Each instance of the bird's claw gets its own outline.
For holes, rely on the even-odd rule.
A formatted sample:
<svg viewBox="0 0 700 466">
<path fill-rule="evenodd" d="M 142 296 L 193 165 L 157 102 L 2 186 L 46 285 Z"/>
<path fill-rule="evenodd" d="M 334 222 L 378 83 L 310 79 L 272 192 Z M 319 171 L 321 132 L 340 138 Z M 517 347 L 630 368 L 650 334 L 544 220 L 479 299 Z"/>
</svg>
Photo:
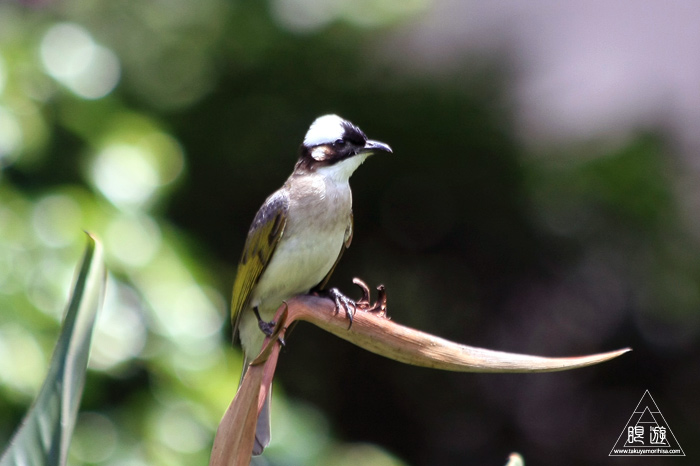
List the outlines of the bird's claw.
<svg viewBox="0 0 700 466">
<path fill-rule="evenodd" d="M 273 320 L 274 321 L 267 322 L 261 318 L 256 306 L 253 310 L 255 314 L 258 321 L 258 325 L 260 330 L 268 337 L 273 336 L 275 332 L 277 323 Z M 282 346 L 285 346 L 285 341 L 282 337 L 278 337 L 278 340 Z"/>
<path fill-rule="evenodd" d="M 273 336 L 275 332 L 277 323 L 274 321 L 266 322 L 262 320 L 258 320 L 258 325 L 261 331 L 268 337 Z M 286 343 L 283 337 L 279 336 L 277 339 L 282 346 L 286 346 Z"/>
<path fill-rule="evenodd" d="M 261 331 L 268 337 L 273 335 L 276 322 L 274 321 L 267 322 L 263 320 L 259 320 L 258 325 Z"/>
<path fill-rule="evenodd" d="M 335 312 L 338 313 L 342 309 L 344 310 L 349 322 L 348 330 L 352 326 L 353 320 L 354 315 L 357 310 L 357 304 L 351 299 L 344 295 L 336 288 L 332 288 L 328 290 L 328 294 L 330 298 L 334 300 L 335 304 Z"/>
<path fill-rule="evenodd" d="M 345 313 L 349 321 L 348 330 L 352 327 L 354 315 L 359 310 L 365 312 L 375 313 L 381 317 L 386 317 L 387 311 L 387 303 L 386 290 L 383 284 L 377 287 L 378 293 L 377 301 L 373 304 L 370 301 L 370 293 L 369 288 L 364 281 L 358 278 L 354 278 L 352 282 L 362 289 L 362 296 L 359 301 L 355 301 L 342 294 L 337 288 L 333 288 L 322 291 L 313 291 L 314 294 L 327 297 L 331 299 L 335 302 L 335 313 L 337 314 L 342 309 Z"/>
</svg>

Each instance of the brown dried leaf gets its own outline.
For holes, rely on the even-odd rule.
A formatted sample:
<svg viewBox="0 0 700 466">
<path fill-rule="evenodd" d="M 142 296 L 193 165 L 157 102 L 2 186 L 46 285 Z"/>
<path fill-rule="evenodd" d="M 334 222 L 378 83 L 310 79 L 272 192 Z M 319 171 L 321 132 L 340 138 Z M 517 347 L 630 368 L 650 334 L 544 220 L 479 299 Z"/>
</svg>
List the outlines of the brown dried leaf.
<svg viewBox="0 0 700 466">
<path fill-rule="evenodd" d="M 250 464 L 255 437 L 257 419 L 270 388 L 279 355 L 280 346 L 276 338 L 272 339 L 268 338 L 261 353 L 266 355 L 266 359 L 258 357 L 254 364 L 250 364 L 235 396 L 223 417 L 217 430 L 209 462 L 209 466 L 246 466 Z"/>
<path fill-rule="evenodd" d="M 296 320 L 304 320 L 312 323 L 337 336 L 353 343 L 367 350 L 397 361 L 413 365 L 460 372 L 547 372 L 564 370 L 588 366 L 609 360 L 628 352 L 628 348 L 606 353 L 574 357 L 551 358 L 489 350 L 452 342 L 418 330 L 403 326 L 376 314 L 360 311 L 355 314 L 352 327 L 348 330 L 346 316 L 342 313 L 335 313 L 333 303 L 329 300 L 311 296 L 299 296 L 289 301 L 289 322 Z"/>
<path fill-rule="evenodd" d="M 275 319 L 278 323 L 272 337 L 267 339 L 261 353 L 249 367 L 236 395 L 224 416 L 217 431 L 209 466 L 247 466 L 250 462 L 254 439 L 257 418 L 270 387 L 280 350 L 279 340 L 284 337 L 286 329 L 296 320 L 304 320 L 374 353 L 408 364 L 458 372 L 551 372 L 583 367 L 612 359 L 631 350 L 623 349 L 606 353 L 575 357 L 551 358 L 495 351 L 459 344 L 413 329 L 398 324 L 385 317 L 386 299 L 382 288 L 377 304 L 369 306 L 367 286 L 362 283 L 363 299 L 368 303 L 355 313 L 352 327 L 348 330 L 347 317 L 343 312 L 336 312 L 334 303 L 330 300 L 309 295 L 295 297 L 280 307 Z M 380 312 L 365 312 L 362 308 Z"/>
</svg>

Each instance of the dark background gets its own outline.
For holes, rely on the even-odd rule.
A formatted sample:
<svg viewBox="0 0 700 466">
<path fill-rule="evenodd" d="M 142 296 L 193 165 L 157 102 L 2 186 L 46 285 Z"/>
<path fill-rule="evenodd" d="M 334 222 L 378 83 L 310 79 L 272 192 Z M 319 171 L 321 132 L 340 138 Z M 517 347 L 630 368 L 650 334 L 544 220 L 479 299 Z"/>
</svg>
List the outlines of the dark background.
<svg viewBox="0 0 700 466">
<path fill-rule="evenodd" d="M 227 306 L 236 266 L 251 219 L 266 196 L 282 184 L 294 165 L 297 149 L 311 120 L 327 112 L 338 113 L 393 148 L 394 155 L 372 157 L 353 176 L 355 237 L 330 283 L 353 295 L 352 276 L 387 285 L 390 317 L 400 323 L 473 346 L 549 356 L 570 356 L 632 347 L 634 352 L 599 366 L 553 374 L 455 374 L 405 366 L 360 350 L 306 324 L 298 325 L 281 357 L 276 380 L 273 445 L 256 464 L 396 464 L 419 465 L 503 464 L 511 451 L 520 451 L 529 465 L 680 464 L 698 455 L 698 391 L 700 278 L 694 145 L 675 119 L 674 98 L 654 100 L 654 106 L 624 90 L 651 79 L 641 72 L 597 93 L 588 82 L 611 70 L 604 49 L 621 49 L 641 31 L 620 28 L 621 43 L 612 39 L 580 69 L 581 79 L 562 83 L 571 97 L 562 103 L 555 88 L 527 95 L 522 79 L 537 84 L 538 63 L 513 54 L 516 34 L 493 18 L 496 11 L 511 25 L 520 8 L 505 1 L 490 9 L 411 3 L 324 4 L 311 2 L 226 2 L 210 0 L 199 4 L 106 2 L 88 7 L 76 2 L 0 3 L 0 158 L 0 239 L 0 358 L 5 368 L 0 383 L 0 434 L 7 439 L 42 379 L 72 269 L 79 256 L 82 227 L 104 238 L 111 274 L 105 319 L 100 324 L 73 454 L 73 464 L 201 464 L 207 461 L 214 429 L 236 386 L 241 356 L 231 348 Z M 688 458 L 608 458 L 608 454 L 645 390 L 650 392 Z M 99 97 L 70 73 L 104 82 L 107 65 L 69 65 L 81 42 L 70 41 L 57 60 L 69 67 L 63 75 L 51 67 L 52 29 L 66 23 L 111 52 L 119 64 L 116 83 Z M 606 26 L 606 18 L 650 13 L 599 7 L 559 12 L 579 19 L 580 32 Z M 551 39 L 551 54 L 565 54 L 557 44 L 586 39 L 562 26 Z M 660 20 L 649 35 L 681 35 L 685 23 Z M 650 70 L 687 59 L 681 56 L 659 58 L 639 44 Z M 536 3 L 518 24 L 525 30 L 536 30 L 544 5 Z M 141 163 L 155 172 L 155 181 L 141 181 Z M 562 116 L 537 114 L 542 108 L 565 109 Z M 464 32 L 446 42 L 450 28 Z M 615 100 L 615 90 L 632 98 Z"/>
</svg>

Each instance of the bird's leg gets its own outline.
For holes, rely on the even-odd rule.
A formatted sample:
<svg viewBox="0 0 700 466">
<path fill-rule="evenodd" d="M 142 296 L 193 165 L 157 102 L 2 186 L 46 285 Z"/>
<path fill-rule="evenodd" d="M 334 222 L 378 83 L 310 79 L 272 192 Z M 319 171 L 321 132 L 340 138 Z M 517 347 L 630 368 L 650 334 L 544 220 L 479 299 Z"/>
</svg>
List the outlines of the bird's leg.
<svg viewBox="0 0 700 466">
<path fill-rule="evenodd" d="M 276 323 L 275 321 L 265 322 L 261 317 L 259 313 L 258 306 L 253 307 L 253 311 L 258 321 L 258 325 L 260 329 L 265 335 L 269 337 L 273 335 Z M 283 338 L 279 337 L 278 339 L 280 343 L 284 346 L 285 342 Z"/>
</svg>

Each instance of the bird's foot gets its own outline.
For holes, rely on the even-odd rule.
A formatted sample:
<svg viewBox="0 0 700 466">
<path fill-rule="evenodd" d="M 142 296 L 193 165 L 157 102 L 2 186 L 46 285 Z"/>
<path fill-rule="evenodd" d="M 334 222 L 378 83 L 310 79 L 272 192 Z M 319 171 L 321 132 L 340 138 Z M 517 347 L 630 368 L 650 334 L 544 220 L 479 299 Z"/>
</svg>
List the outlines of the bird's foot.
<svg viewBox="0 0 700 466">
<path fill-rule="evenodd" d="M 359 310 L 365 312 L 375 313 L 381 317 L 386 317 L 387 305 L 386 289 L 383 284 L 377 288 L 378 292 L 378 296 L 377 300 L 373 305 L 370 301 L 370 295 L 369 288 L 364 281 L 356 277 L 352 282 L 361 288 L 363 296 L 357 301 L 352 300 L 343 294 L 336 288 L 314 292 L 314 294 L 332 299 L 335 303 L 335 312 L 337 313 L 342 309 L 345 313 L 349 321 L 348 330 L 352 327 L 354 315 Z"/>
<path fill-rule="evenodd" d="M 335 304 L 335 310 L 336 314 L 342 309 L 344 310 L 349 322 L 348 330 L 352 326 L 353 320 L 354 315 L 357 309 L 357 305 L 355 301 L 349 298 L 343 294 L 336 288 L 330 288 L 328 292 L 329 297 L 334 300 Z"/>
<path fill-rule="evenodd" d="M 268 322 L 263 320 L 260 315 L 257 307 L 254 307 L 253 310 L 258 321 L 258 325 L 260 330 L 268 337 L 272 336 L 275 332 L 276 322 L 272 321 Z M 285 342 L 282 337 L 278 337 L 278 340 L 282 346 L 285 346 Z"/>
<path fill-rule="evenodd" d="M 271 336 L 273 335 L 276 322 L 274 321 L 267 322 L 263 320 L 258 320 L 258 325 L 261 331 L 267 336 Z"/>
</svg>

